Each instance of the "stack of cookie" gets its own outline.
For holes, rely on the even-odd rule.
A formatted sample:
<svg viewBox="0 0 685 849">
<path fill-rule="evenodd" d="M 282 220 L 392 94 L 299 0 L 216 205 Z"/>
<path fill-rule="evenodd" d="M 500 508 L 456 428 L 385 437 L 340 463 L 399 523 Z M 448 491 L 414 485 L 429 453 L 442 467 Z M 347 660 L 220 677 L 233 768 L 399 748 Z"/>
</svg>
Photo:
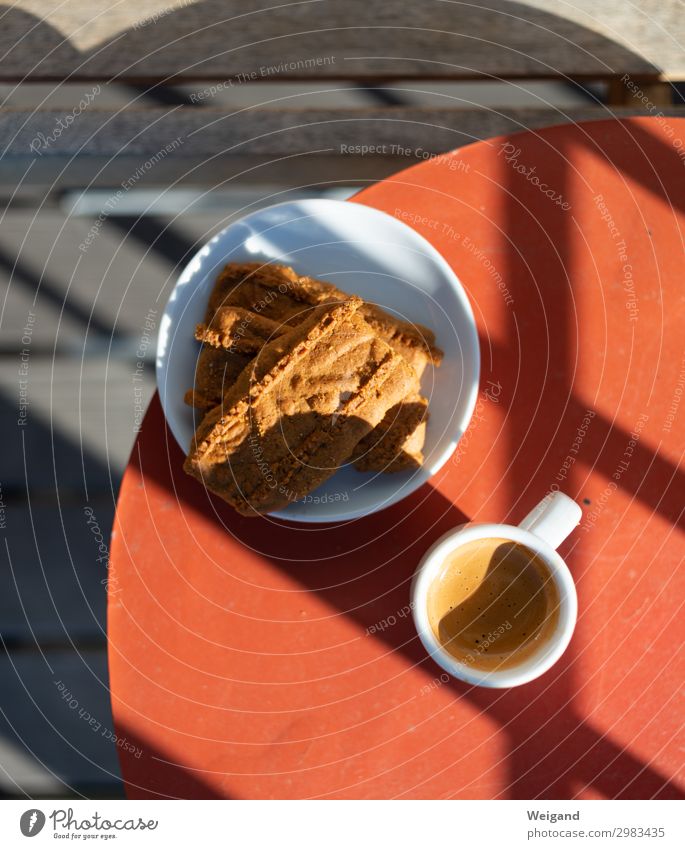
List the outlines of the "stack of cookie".
<svg viewBox="0 0 685 849">
<path fill-rule="evenodd" d="M 419 467 L 422 462 L 428 401 L 420 395 L 419 378 L 429 363 L 439 365 L 442 356 L 429 329 L 399 320 L 378 307 L 351 296 L 328 283 L 301 276 L 285 265 L 227 264 L 211 292 L 204 323 L 196 327 L 196 338 L 203 343 L 196 367 L 195 385 L 184 397 L 202 416 L 184 469 L 242 513 L 251 516 L 272 512 L 306 496 L 345 463 L 351 462 L 361 471 L 392 472 Z"/>
</svg>

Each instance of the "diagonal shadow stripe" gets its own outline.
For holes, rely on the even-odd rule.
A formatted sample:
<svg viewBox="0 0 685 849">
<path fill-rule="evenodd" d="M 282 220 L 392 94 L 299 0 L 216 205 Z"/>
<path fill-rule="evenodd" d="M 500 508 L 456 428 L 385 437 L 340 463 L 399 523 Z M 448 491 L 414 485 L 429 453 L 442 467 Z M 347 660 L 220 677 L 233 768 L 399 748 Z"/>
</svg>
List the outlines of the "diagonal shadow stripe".
<svg viewBox="0 0 685 849">
<path fill-rule="evenodd" d="M 685 470 L 648 446 L 643 438 L 634 446 L 629 470 L 620 477 L 619 488 L 629 493 L 653 512 L 658 513 L 675 526 L 685 527 L 685 506 L 682 502 L 682 495 L 685 491 Z M 593 408 L 594 418 L 578 451 L 577 462 L 600 471 L 609 481 L 616 470 L 617 458 L 621 457 L 633 436 L 625 427 L 608 419 L 605 414 Z M 589 407 L 571 392 L 566 415 L 570 422 L 581 422 Z M 487 343 L 492 348 L 495 358 L 507 357 L 506 349 L 489 339 Z M 499 404 L 509 409 L 508 399 L 502 395 Z"/>
<path fill-rule="evenodd" d="M 13 257 L 0 247 L 0 268 L 4 270 L 9 278 L 10 283 L 17 283 L 27 288 L 34 296 L 37 301 L 41 299 L 50 303 L 72 319 L 83 325 L 89 332 L 93 332 L 107 338 L 117 340 L 123 337 L 121 332 L 114 327 L 110 323 L 99 318 L 87 308 L 81 306 L 68 296 L 64 294 L 64 287 L 60 285 L 45 272 L 36 273 L 20 259 Z"/>
<path fill-rule="evenodd" d="M 380 87 L 362 83 L 357 83 L 355 89 L 369 101 L 386 106 L 405 106 L 409 103 L 403 92 L 394 90 L 386 87 Z"/>
<path fill-rule="evenodd" d="M 194 101 L 184 92 L 178 88 L 172 85 L 164 85 L 159 83 L 148 86 L 131 84 L 127 84 L 126 88 L 136 95 L 141 96 L 146 100 L 160 106 L 203 106 L 203 101 Z"/>
<path fill-rule="evenodd" d="M 553 381 L 565 395 L 574 380 L 571 371 L 573 345 L 571 280 L 574 256 L 570 239 L 568 215 L 555 208 L 550 209 L 547 217 L 542 218 L 538 207 L 534 206 L 523 211 L 524 204 L 519 173 L 502 157 L 499 179 L 504 189 L 503 228 L 507 238 L 503 260 L 504 274 L 516 302 L 521 304 L 542 323 L 554 326 L 554 335 L 550 334 L 547 356 L 556 363 L 557 372 Z M 512 719 L 497 709 L 498 701 L 493 708 L 493 713 L 506 728 L 509 739 L 507 786 L 504 795 L 515 795 L 523 791 L 532 797 L 549 791 L 532 783 L 547 773 L 534 751 L 534 742 L 538 727 L 525 724 L 527 716 L 519 714 Z M 510 488 L 509 503 L 515 504 L 521 493 L 526 493 L 531 487 L 529 460 L 524 445 L 529 433 L 523 434 L 518 419 L 508 415 L 504 432 L 511 461 L 504 477 Z M 583 722 L 574 715 L 573 707 L 576 687 L 573 665 L 569 664 L 567 673 L 558 677 L 554 685 L 552 698 L 558 705 L 566 728 Z M 547 280 L 540 279 L 538 257 L 531 257 L 520 246 L 528 245 L 520 230 L 521 226 L 528 226 L 540 235 L 540 253 L 545 252 L 559 276 L 556 297 L 552 297 Z M 522 371 L 534 374 L 541 398 L 547 386 L 547 369 L 541 370 L 544 345 L 524 341 L 518 354 Z M 555 782 L 558 798 L 572 798 L 571 769 Z M 568 197 L 571 190 L 568 168 L 562 165 L 556 189 L 563 197 Z M 545 732 L 546 752 L 551 749 L 559 725 L 555 720 Z M 530 283 L 528 271 L 538 289 L 540 302 L 531 307 L 530 294 L 526 291 Z M 524 780 L 532 762 L 536 764 L 534 780 Z M 531 270 L 522 268 L 519 250 L 523 250 Z M 540 363 L 531 364 L 532 352 L 539 354 Z M 540 410 L 534 410 L 533 418 L 541 416 Z M 473 693 L 473 699 L 478 703 L 478 693 Z"/>
<path fill-rule="evenodd" d="M 192 241 L 162 219 L 148 215 L 144 216 L 111 216 L 106 220 L 109 226 L 115 227 L 128 238 L 134 238 L 146 248 L 152 250 L 167 262 L 175 267 L 186 263 L 199 247 L 198 243 Z"/>
<path fill-rule="evenodd" d="M 674 780 L 589 726 L 574 708 L 567 686 L 549 687 L 544 679 L 503 693 L 472 688 L 451 679 L 444 685 L 457 700 L 465 699 L 497 723 L 506 739 L 509 769 L 505 795 L 510 798 L 565 798 L 572 798 L 575 784 L 591 785 L 604 795 L 631 798 L 684 798 L 685 794 Z M 368 571 L 369 555 L 361 562 L 342 557 L 347 581 L 328 587 L 324 572 L 336 568 L 335 559 L 349 541 L 349 527 L 331 526 L 308 543 L 307 556 L 313 558 L 313 563 L 287 566 L 290 577 L 359 625 L 367 639 L 377 640 L 424 672 L 427 684 L 441 672 L 420 646 L 410 619 L 399 619 L 393 627 L 381 631 L 374 627 L 406 605 L 406 593 L 418 558 L 425 549 L 448 529 L 468 520 L 442 494 L 428 486 L 384 512 L 387 526 L 403 528 L 403 538 L 416 541 L 408 548 L 392 538 L 379 538 L 373 516 L 355 522 L 355 544 L 371 548 L 388 568 Z M 167 452 L 156 450 L 166 426 L 157 396 L 149 409 L 137 446 L 132 455 L 132 464 L 145 480 L 157 482 L 174 502 L 197 516 L 198 521 L 215 523 L 223 536 L 228 531 L 243 544 L 261 552 L 278 569 L 286 568 L 282 558 L 301 558 L 301 537 L 288 526 L 270 525 L 266 536 L 262 522 L 237 516 L 225 503 L 189 483 L 182 469 L 183 455 L 166 429 Z M 454 747 L 456 763 L 468 755 L 458 743 L 462 738 L 452 735 L 442 744 Z M 559 661 L 558 674 L 564 679 L 571 675 L 574 660 L 570 654 Z M 158 518 L 151 513 L 143 524 L 153 526 Z M 129 763 L 132 776 L 137 773 L 135 762 Z M 128 756 L 121 752 L 125 770 Z M 438 710 L 446 709 L 442 700 Z"/>
<path fill-rule="evenodd" d="M 225 799 L 230 797 L 219 791 L 212 783 L 203 779 L 201 770 L 193 770 L 174 762 L 171 754 L 161 751 L 130 726 L 117 723 L 117 734 L 132 743 L 134 748 L 141 753 L 134 775 L 123 775 L 129 799 L 150 798 L 167 799 L 171 798 L 198 799 Z M 122 758 L 122 764 L 127 764 L 126 760 Z"/>
<path fill-rule="evenodd" d="M 616 169 L 638 183 L 645 189 L 670 206 L 685 212 L 685 198 L 684 183 L 682 179 L 665 182 L 655 163 L 662 161 L 665 148 L 678 163 L 678 152 L 682 151 L 685 144 L 685 119 L 673 118 L 668 117 L 664 126 L 673 131 L 673 144 L 671 148 L 664 144 L 661 138 L 651 133 L 636 119 L 617 123 L 625 129 L 626 143 L 622 152 L 613 142 L 610 151 L 604 151 L 599 145 L 595 136 L 589 138 L 581 133 L 574 138 L 596 157 L 606 157 Z M 682 89 L 672 94 L 675 101 L 683 96 Z M 682 159 L 675 167 L 682 168 Z"/>
</svg>

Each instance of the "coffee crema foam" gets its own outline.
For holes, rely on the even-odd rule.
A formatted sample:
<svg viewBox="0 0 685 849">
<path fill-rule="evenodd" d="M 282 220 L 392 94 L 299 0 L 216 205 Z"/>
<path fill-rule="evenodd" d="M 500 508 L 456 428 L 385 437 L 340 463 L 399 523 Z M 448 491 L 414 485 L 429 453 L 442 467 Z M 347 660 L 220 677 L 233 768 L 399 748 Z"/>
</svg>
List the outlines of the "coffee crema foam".
<svg viewBox="0 0 685 849">
<path fill-rule="evenodd" d="M 541 650 L 555 632 L 559 618 L 559 594 L 549 568 L 541 558 L 525 546 L 507 539 L 487 538 L 465 543 L 448 555 L 428 591 L 427 602 L 429 622 L 434 635 L 442 647 L 459 662 L 481 671 L 505 670 L 517 666 Z"/>
</svg>

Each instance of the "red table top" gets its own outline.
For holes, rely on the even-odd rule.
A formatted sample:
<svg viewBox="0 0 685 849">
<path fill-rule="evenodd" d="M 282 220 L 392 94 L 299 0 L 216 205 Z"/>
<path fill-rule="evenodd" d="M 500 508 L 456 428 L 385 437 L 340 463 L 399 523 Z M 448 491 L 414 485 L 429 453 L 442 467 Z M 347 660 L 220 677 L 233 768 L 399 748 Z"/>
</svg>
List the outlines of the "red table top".
<svg viewBox="0 0 685 849">
<path fill-rule="evenodd" d="M 685 784 L 682 749 L 682 607 L 685 589 L 684 475 L 679 466 L 685 444 L 685 310 L 683 230 L 685 207 L 685 121 L 668 118 L 565 126 L 482 142 L 410 168 L 361 192 L 354 200 L 406 218 L 443 254 L 461 278 L 475 311 L 482 348 L 482 391 L 472 424 L 451 461 L 418 493 L 393 508 L 344 526 L 314 527 L 240 517 L 181 472 L 182 455 L 165 425 L 157 398 L 148 411 L 122 484 L 112 542 L 109 609 L 109 655 L 112 701 L 124 780 L 130 797 L 253 798 L 513 798 L 682 797 Z M 443 532 L 467 519 L 517 523 L 554 484 L 580 502 L 586 512 L 580 528 L 561 546 L 579 587 L 579 624 L 568 651 L 553 669 L 534 683 L 506 691 L 486 691 L 448 680 L 422 650 L 408 614 L 409 579 L 423 551 Z"/>
</svg>

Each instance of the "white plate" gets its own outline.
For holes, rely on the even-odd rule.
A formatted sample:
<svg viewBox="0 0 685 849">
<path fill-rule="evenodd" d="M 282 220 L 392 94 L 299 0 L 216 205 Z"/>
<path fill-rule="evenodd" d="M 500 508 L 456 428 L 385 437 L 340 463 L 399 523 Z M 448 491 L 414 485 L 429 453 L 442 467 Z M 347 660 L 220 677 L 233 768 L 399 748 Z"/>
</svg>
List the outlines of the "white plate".
<svg viewBox="0 0 685 849">
<path fill-rule="evenodd" d="M 262 209 L 228 226 L 198 252 L 183 271 L 169 299 L 161 321 L 157 351 L 157 380 L 161 403 L 170 427 L 182 450 L 188 451 L 194 428 L 194 411 L 183 402 L 184 393 L 193 383 L 199 345 L 193 338 L 194 326 L 203 319 L 209 293 L 218 273 L 227 262 L 278 262 L 290 265 L 299 273 L 330 282 L 401 317 L 431 327 L 445 355 L 441 367 L 428 369 L 422 380 L 422 391 L 430 401 L 424 464 L 420 470 L 391 474 L 359 473 L 351 465 L 342 468 L 307 498 L 271 515 L 297 522 L 324 522 L 348 520 L 384 509 L 411 494 L 437 472 L 451 456 L 472 415 L 478 392 L 480 358 L 477 332 L 468 299 L 456 275 L 437 251 L 409 226 L 385 213 L 354 202 L 316 199 L 287 202 Z"/>
</svg>

